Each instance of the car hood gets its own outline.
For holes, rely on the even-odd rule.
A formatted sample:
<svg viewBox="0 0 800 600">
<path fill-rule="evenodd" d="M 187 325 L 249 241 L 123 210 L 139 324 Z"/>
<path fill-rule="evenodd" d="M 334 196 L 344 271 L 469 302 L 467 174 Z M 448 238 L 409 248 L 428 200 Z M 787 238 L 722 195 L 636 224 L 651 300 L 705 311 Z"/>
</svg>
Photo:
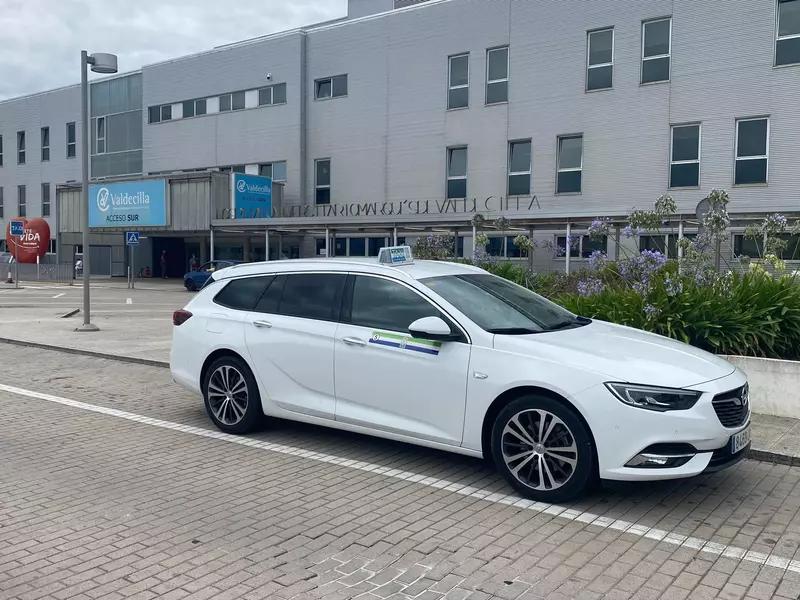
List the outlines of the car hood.
<svg viewBox="0 0 800 600">
<path fill-rule="evenodd" d="M 595 320 L 589 324 L 577 328 L 527 335 L 495 335 L 494 345 L 496 349 L 530 356 L 569 365 L 601 374 L 611 381 L 635 383 L 669 387 L 688 387 L 730 375 L 736 368 L 723 359 L 695 347 L 658 335 L 632 328 Z"/>
</svg>

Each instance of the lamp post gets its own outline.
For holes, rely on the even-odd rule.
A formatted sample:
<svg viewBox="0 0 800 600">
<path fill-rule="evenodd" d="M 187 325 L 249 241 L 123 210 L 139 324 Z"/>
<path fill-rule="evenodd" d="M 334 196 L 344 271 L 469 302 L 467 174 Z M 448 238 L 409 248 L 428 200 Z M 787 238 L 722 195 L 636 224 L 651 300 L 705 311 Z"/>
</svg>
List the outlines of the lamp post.
<svg viewBox="0 0 800 600">
<path fill-rule="evenodd" d="M 90 66 L 93 72 L 111 74 L 117 72 L 117 56 L 112 54 L 100 53 L 90 55 L 84 49 L 81 53 L 81 98 L 82 120 L 82 243 L 83 255 L 82 259 L 83 271 L 83 323 L 76 331 L 99 331 L 98 327 L 90 322 L 90 293 L 89 278 L 90 274 L 89 221 L 89 196 L 88 192 L 89 180 L 89 124 L 87 66 Z"/>
</svg>

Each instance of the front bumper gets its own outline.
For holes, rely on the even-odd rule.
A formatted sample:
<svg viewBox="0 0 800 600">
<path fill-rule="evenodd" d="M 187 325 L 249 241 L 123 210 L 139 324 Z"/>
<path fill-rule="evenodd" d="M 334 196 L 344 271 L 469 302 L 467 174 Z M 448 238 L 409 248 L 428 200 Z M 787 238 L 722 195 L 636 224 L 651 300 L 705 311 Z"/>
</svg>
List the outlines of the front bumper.
<svg viewBox="0 0 800 600">
<path fill-rule="evenodd" d="M 691 409 L 682 411 L 655 412 L 625 405 L 601 385 L 586 391 L 580 406 L 592 430 L 597 448 L 599 474 L 601 478 L 615 480 L 659 480 L 690 477 L 705 472 L 720 470 L 739 462 L 747 453 L 748 446 L 735 454 L 730 453 L 730 440 L 733 435 L 749 426 L 749 411 L 743 425 L 731 428 L 723 426 L 711 402 L 715 396 L 742 386 L 746 383 L 746 376 L 737 369 L 730 375 L 691 387 L 704 393 Z M 690 455 L 678 466 L 629 466 L 635 457 L 653 447 L 668 447 L 672 445 L 683 448 L 679 454 Z"/>
</svg>

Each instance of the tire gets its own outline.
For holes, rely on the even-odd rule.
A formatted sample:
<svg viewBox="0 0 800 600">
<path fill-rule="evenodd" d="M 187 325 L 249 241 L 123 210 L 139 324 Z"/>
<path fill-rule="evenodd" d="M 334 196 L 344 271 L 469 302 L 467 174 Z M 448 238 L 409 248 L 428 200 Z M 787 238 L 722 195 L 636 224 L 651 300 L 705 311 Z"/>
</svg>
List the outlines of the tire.
<svg viewBox="0 0 800 600">
<path fill-rule="evenodd" d="M 185 286 L 188 291 L 193 292 L 197 291 L 197 286 L 194 282 L 194 281 L 190 279 L 186 279 L 185 282 Z"/>
<path fill-rule="evenodd" d="M 203 382 L 203 395 L 206 412 L 216 427 L 227 433 L 242 434 L 253 431 L 259 427 L 264 417 L 258 388 L 254 376 L 245 362 L 237 356 L 224 356 L 214 360 L 207 370 Z"/>
<path fill-rule="evenodd" d="M 596 479 L 595 451 L 591 435 L 584 423 L 571 408 L 549 397 L 530 394 L 520 397 L 508 403 L 498 414 L 492 427 L 491 446 L 492 456 L 496 467 L 516 490 L 526 497 L 534 500 L 546 502 L 561 502 L 575 498 L 583 494 Z M 544 437 L 540 434 L 541 419 L 544 419 Z M 557 452 L 546 452 L 547 447 L 553 449 L 560 448 Z"/>
</svg>

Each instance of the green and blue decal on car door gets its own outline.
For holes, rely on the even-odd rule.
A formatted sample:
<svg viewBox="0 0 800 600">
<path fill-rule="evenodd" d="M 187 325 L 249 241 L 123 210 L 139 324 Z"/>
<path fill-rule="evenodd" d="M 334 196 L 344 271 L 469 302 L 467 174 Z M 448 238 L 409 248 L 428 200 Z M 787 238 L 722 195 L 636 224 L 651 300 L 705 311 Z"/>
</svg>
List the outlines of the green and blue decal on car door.
<svg viewBox="0 0 800 600">
<path fill-rule="evenodd" d="M 378 331 L 373 331 L 368 343 L 379 345 L 432 355 L 438 355 L 441 347 L 441 342 L 427 340 L 415 338 L 407 335 Z"/>
</svg>

